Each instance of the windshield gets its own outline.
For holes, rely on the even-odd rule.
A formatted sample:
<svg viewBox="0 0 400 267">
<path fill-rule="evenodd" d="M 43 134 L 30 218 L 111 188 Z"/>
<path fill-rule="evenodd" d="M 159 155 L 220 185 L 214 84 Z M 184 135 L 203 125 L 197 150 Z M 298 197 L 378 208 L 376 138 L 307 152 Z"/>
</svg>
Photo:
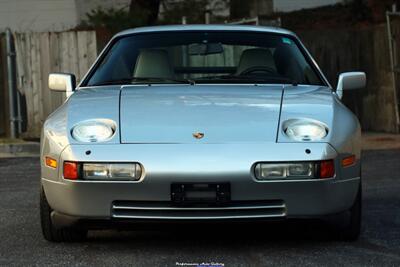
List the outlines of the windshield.
<svg viewBox="0 0 400 267">
<path fill-rule="evenodd" d="M 91 86 L 113 84 L 150 83 L 264 83 L 280 84 L 284 83 L 321 85 L 323 84 L 316 71 L 309 63 L 310 59 L 306 58 L 298 46 L 296 41 L 289 36 L 271 33 L 199 31 L 191 32 L 172 32 L 145 33 L 126 36 L 117 39 L 91 73 L 85 85 Z"/>
</svg>

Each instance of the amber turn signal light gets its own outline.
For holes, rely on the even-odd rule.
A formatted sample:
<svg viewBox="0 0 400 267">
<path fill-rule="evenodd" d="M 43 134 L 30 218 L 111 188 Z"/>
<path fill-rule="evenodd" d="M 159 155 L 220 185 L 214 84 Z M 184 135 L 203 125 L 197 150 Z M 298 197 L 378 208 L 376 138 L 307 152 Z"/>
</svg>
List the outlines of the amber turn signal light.
<svg viewBox="0 0 400 267">
<path fill-rule="evenodd" d="M 45 162 L 46 166 L 53 168 L 57 168 L 57 160 L 54 159 L 50 157 L 45 157 Z"/>
<path fill-rule="evenodd" d="M 352 165 L 355 164 L 356 159 L 355 155 L 351 155 L 351 156 L 346 157 L 342 159 L 341 163 L 343 167 L 347 167 Z"/>
<path fill-rule="evenodd" d="M 65 179 L 72 180 L 77 180 L 79 176 L 78 173 L 78 164 L 74 162 L 64 162 L 63 175 Z"/>
</svg>

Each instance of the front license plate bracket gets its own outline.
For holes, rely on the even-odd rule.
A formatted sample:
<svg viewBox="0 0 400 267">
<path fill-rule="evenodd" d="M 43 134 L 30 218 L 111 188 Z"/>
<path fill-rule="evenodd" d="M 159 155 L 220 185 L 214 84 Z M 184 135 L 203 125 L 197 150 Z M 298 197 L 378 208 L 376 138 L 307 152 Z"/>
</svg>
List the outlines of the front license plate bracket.
<svg viewBox="0 0 400 267">
<path fill-rule="evenodd" d="M 229 203 L 231 198 L 230 185 L 229 183 L 171 183 L 171 200 L 174 205 L 183 206 L 192 206 L 201 205 L 210 206 L 217 205 L 215 206 L 225 205 Z"/>
</svg>

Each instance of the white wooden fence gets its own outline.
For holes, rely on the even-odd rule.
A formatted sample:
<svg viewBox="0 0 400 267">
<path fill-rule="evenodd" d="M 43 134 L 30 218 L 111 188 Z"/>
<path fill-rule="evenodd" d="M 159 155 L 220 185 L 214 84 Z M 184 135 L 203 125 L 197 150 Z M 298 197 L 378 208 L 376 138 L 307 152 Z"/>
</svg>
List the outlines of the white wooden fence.
<svg viewBox="0 0 400 267">
<path fill-rule="evenodd" d="M 76 74 L 77 82 L 82 78 L 97 57 L 96 33 L 93 31 L 68 31 L 70 32 L 50 33 L 14 33 L 17 64 L 17 82 L 18 90 L 26 97 L 27 117 L 27 130 L 24 137 L 39 137 L 42 125 L 48 115 L 61 105 L 65 99 L 65 94 L 50 91 L 48 87 L 48 75 L 52 72 L 63 72 Z"/>
</svg>

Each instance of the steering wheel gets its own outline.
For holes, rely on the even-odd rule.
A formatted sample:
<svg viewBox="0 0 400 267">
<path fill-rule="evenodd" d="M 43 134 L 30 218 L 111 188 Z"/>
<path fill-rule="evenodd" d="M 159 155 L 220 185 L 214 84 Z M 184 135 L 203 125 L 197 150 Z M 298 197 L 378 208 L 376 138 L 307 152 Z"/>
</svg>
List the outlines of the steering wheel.
<svg viewBox="0 0 400 267">
<path fill-rule="evenodd" d="M 276 70 L 270 67 L 264 66 L 252 66 L 242 71 L 239 75 L 247 75 L 251 74 L 255 72 L 265 72 L 267 73 L 276 75 L 277 74 Z"/>
</svg>

